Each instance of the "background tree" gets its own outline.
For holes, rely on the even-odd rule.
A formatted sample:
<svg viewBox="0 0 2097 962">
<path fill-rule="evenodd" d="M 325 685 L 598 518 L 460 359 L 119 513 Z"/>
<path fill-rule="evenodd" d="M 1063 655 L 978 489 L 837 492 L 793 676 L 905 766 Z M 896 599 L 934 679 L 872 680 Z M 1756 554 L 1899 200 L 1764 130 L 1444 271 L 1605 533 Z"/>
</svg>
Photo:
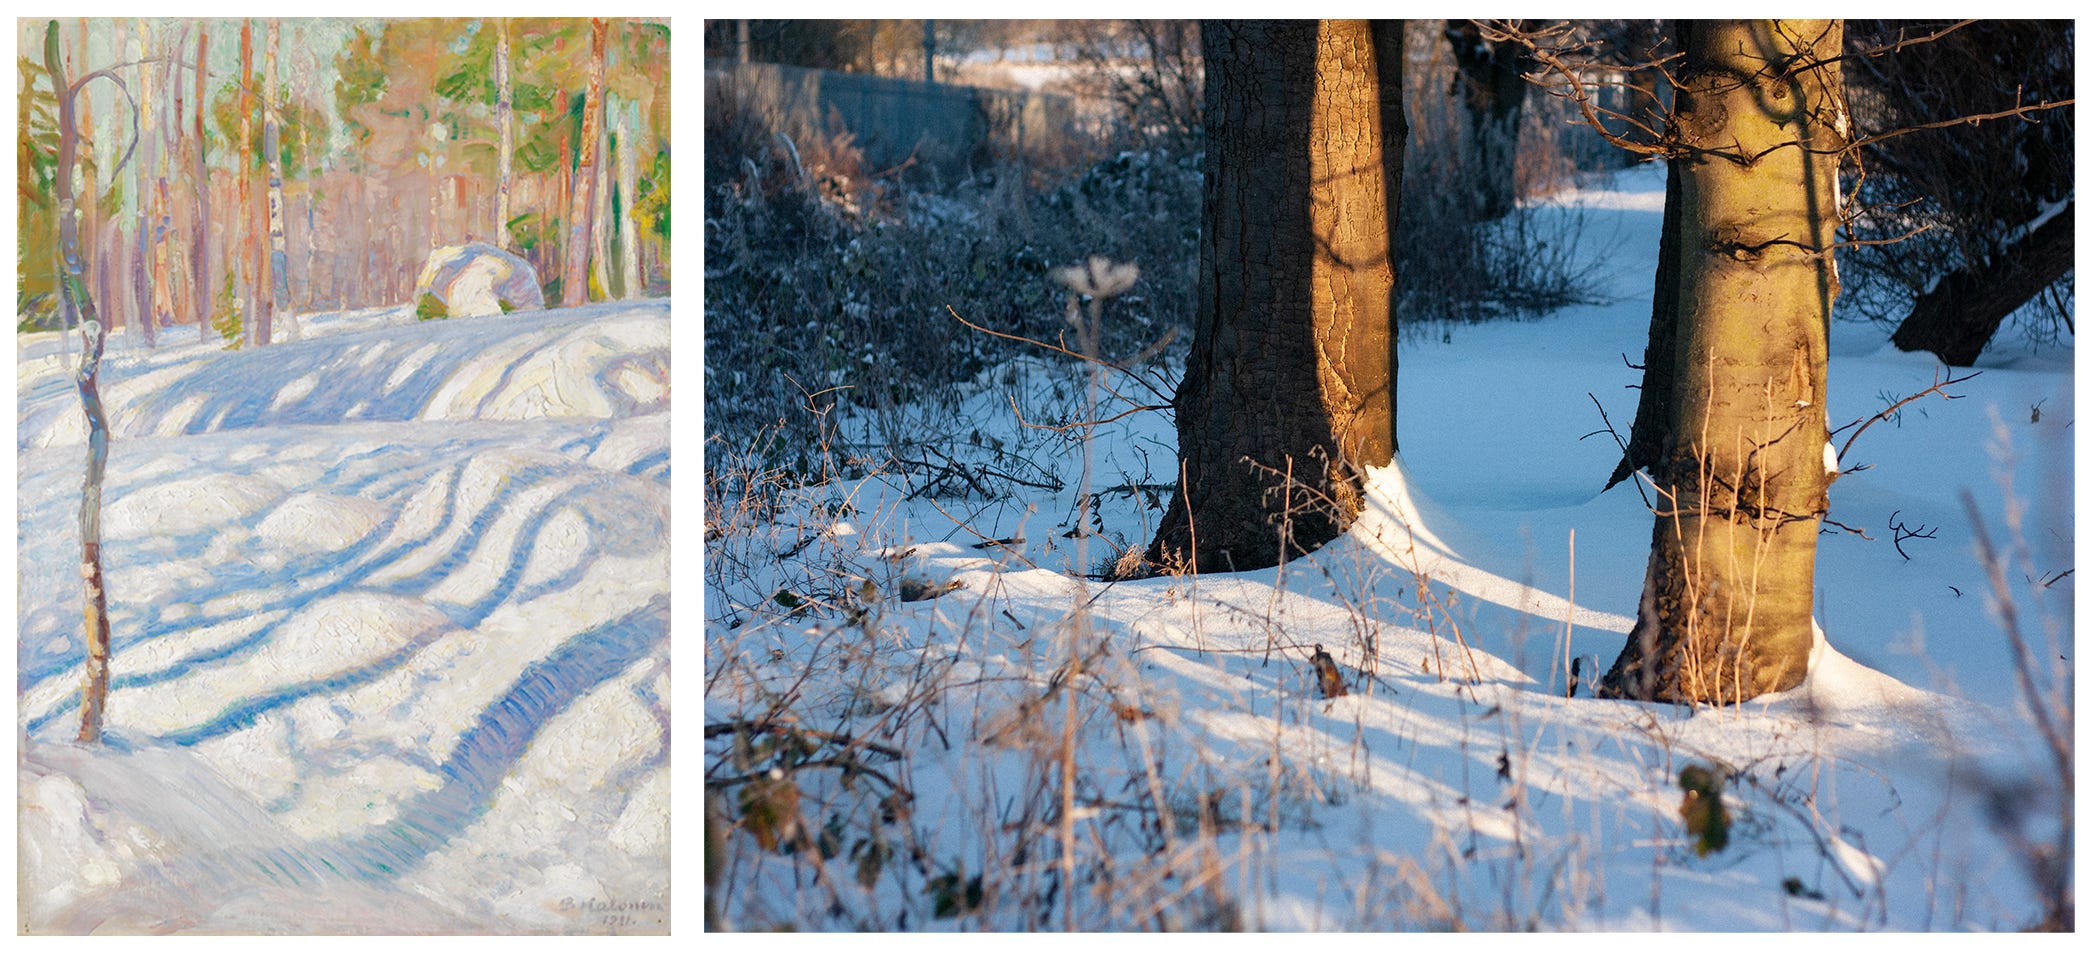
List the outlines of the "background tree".
<svg viewBox="0 0 2097 962">
<path fill-rule="evenodd" d="M 1833 257 L 1839 184 L 1837 168 L 1849 126 L 1842 98 L 1840 21 L 1694 21 L 1680 26 L 1683 59 L 1671 128 L 1675 158 L 1673 274 L 1656 289 L 1655 327 L 1673 317 L 1672 343 L 1648 353 L 1647 388 L 1667 391 L 1660 456 L 1650 467 L 1658 496 L 1652 546 L 1636 625 L 1622 653 L 1596 690 L 1604 696 L 1680 702 L 1730 703 L 1795 686 L 1804 676 L 1810 651 L 1815 548 L 1829 480 L 1826 411 L 1827 330 L 1837 289 Z"/>
<path fill-rule="evenodd" d="M 255 90 L 257 85 L 253 67 L 252 23 L 244 18 L 240 25 L 238 91 L 239 141 L 235 156 L 242 159 L 238 171 L 238 219 L 242 229 L 239 253 L 241 284 L 242 343 L 250 347 L 266 344 L 266 331 L 257 320 L 266 314 L 267 287 L 261 276 L 263 235 L 265 228 L 258 226 L 258 209 L 253 198 L 253 167 L 246 161 L 259 150 L 254 135 Z"/>
<path fill-rule="evenodd" d="M 198 339 L 201 343 L 210 336 L 213 298 L 211 251 L 209 145 L 205 127 L 208 72 L 208 25 L 199 22 L 194 68 L 195 89 L 195 147 L 192 174 L 195 197 L 195 215 L 193 221 L 191 259 L 194 296 L 194 319 L 198 326 Z"/>
<path fill-rule="evenodd" d="M 1390 21 L 1212 21 L 1201 26 L 1206 78 L 1204 116 L 1210 119 L 1205 159 L 1199 294 L 1191 357 L 1176 399 L 1182 478 L 1150 553 L 1153 563 L 1172 570 L 1239 570 L 1268 566 L 1313 549 L 1344 531 L 1362 506 L 1362 469 L 1388 464 L 1394 454 L 1390 228 L 1405 137 L 1400 104 L 1403 25 Z"/>
<path fill-rule="evenodd" d="M 161 265 L 154 236 L 160 214 L 155 198 L 153 169 L 161 152 L 158 120 L 158 107 L 153 20 L 137 19 L 136 52 L 140 134 L 131 187 L 135 218 L 131 256 L 130 280 L 137 309 L 134 315 L 138 333 L 149 348 L 157 345 L 157 332 L 164 315 L 165 277 L 155 269 Z"/>
<path fill-rule="evenodd" d="M 266 26 L 263 114 L 263 150 L 267 174 L 266 214 L 268 241 L 268 283 L 270 292 L 266 310 L 257 314 L 260 343 L 269 344 L 277 328 L 276 317 L 290 302 L 289 264 L 285 245 L 284 170 L 281 148 L 281 110 L 283 91 L 278 82 L 278 60 L 280 21 L 272 18 Z"/>
<path fill-rule="evenodd" d="M 510 225 L 512 194 L 512 166 L 514 151 L 515 127 L 510 76 L 510 20 L 504 18 L 497 21 L 494 66 L 496 85 L 496 113 L 500 139 L 497 156 L 495 231 L 495 246 L 506 249 L 510 247 Z"/>
<path fill-rule="evenodd" d="M 562 305 L 573 307 L 585 302 L 589 285 L 588 270 L 593 243 L 593 226 L 599 162 L 597 152 L 603 99 L 605 44 L 605 20 L 593 19 L 591 23 L 591 40 L 581 133 L 578 142 L 580 152 L 570 201 L 565 249 L 566 265 L 562 275 Z"/>
<path fill-rule="evenodd" d="M 2057 324 L 2072 332 L 2072 312 L 2074 133 L 2072 105 L 2029 115 L 2018 122 L 1944 124 L 1957 118 L 1990 115 L 2013 107 L 2066 100 L 2074 95 L 2073 22 L 2064 20 L 1986 20 L 1964 23 L 1937 21 L 1864 21 L 1851 23 L 1849 85 L 1861 134 L 1911 130 L 1864 146 L 1856 212 L 1847 230 L 1858 239 L 1907 238 L 1898 244 L 1861 246 L 1845 252 L 1843 268 L 1858 313 L 1898 324 L 1892 339 L 1903 350 L 1928 350 L 1948 364 L 1971 365 L 2008 316 L 2030 303 L 2032 325 L 2040 333 Z"/>
<path fill-rule="evenodd" d="M 1520 137 L 1523 105 L 1530 85 L 1525 77 L 1531 65 L 1525 48 L 1518 43 L 1486 39 L 1476 22 L 1469 20 L 1447 20 L 1443 31 L 1458 68 L 1456 80 L 1468 120 L 1471 174 L 1466 209 L 1473 220 L 1494 220 L 1513 211 L 1516 199 L 1516 152 Z"/>
</svg>

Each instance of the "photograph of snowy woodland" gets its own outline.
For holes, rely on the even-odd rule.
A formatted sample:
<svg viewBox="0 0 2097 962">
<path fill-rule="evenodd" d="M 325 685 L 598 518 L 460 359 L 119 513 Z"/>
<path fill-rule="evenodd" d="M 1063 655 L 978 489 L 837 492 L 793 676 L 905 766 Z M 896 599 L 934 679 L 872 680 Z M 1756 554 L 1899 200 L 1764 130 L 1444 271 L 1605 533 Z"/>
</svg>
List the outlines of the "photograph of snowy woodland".
<svg viewBox="0 0 2097 962">
<path fill-rule="evenodd" d="M 2069 21 L 1211 21 L 709 20 L 705 22 L 704 922 L 709 931 L 2058 931 L 2074 929 L 2074 24 Z"/>
<path fill-rule="evenodd" d="M 670 927 L 670 31 L 667 21 L 592 19 L 63 19 L 17 20 L 18 933 L 425 934 L 667 934 Z"/>
</svg>

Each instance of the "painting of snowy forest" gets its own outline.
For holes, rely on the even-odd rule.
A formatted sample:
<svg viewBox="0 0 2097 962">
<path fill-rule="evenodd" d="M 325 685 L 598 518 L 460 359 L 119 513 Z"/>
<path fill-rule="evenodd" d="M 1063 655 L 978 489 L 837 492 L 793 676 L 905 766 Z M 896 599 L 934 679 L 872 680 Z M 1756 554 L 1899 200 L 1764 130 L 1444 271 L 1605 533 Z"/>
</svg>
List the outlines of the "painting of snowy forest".
<svg viewBox="0 0 2097 962">
<path fill-rule="evenodd" d="M 123 19 L 17 20 L 18 934 L 668 934 L 670 926 L 670 30 L 666 19 Z"/>
<path fill-rule="evenodd" d="M 1040 932 L 2023 932 L 2074 930 L 2075 686 L 2074 24 L 2069 21 L 710 20 L 705 23 L 704 924 L 713 931 Z M 1767 955 L 1770 944 L 1700 941 L 1650 950 Z"/>
</svg>

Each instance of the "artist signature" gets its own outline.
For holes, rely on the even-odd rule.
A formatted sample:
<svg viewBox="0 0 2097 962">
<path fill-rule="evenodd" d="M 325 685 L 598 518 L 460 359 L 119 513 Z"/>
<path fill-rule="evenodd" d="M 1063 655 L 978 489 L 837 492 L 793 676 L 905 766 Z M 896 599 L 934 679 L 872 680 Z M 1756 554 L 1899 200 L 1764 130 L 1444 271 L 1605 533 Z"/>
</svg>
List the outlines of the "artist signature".
<svg viewBox="0 0 2097 962">
<path fill-rule="evenodd" d="M 558 906 L 564 914 L 587 916 L 592 923 L 612 928 L 659 927 L 664 923 L 665 908 L 662 902 L 643 900 L 637 901 L 563 898 Z"/>
</svg>

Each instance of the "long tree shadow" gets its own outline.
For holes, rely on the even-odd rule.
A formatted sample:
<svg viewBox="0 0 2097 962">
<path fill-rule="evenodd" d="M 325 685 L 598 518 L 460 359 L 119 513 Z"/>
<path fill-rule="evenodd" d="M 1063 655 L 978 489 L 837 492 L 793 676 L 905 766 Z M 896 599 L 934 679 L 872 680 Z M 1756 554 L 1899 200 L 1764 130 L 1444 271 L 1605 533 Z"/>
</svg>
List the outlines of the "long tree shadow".
<svg viewBox="0 0 2097 962">
<path fill-rule="evenodd" d="M 456 747 L 440 766 L 443 786 L 404 803 L 401 816 L 352 840 L 331 846 L 336 857 L 325 859 L 331 868 L 368 880 L 399 876 L 445 845 L 490 810 L 501 782 L 528 750 L 540 731 L 579 697 L 619 675 L 653 650 L 668 654 L 669 596 L 660 593 L 643 607 L 616 620 L 577 635 L 540 662 L 535 663 L 462 734 Z"/>
<path fill-rule="evenodd" d="M 473 556 L 486 536 L 493 518 L 510 502 L 493 497 L 468 524 L 462 539 L 437 563 L 413 576 L 388 583 L 373 583 L 370 576 L 431 541 L 450 528 L 457 511 L 458 492 L 464 468 L 450 472 L 444 516 L 423 539 L 405 542 L 350 566 L 338 581 L 293 580 L 311 585 L 307 590 L 278 599 L 268 610 L 278 615 L 264 626 L 221 645 L 196 651 L 173 663 L 147 672 L 123 673 L 112 680 L 112 691 L 119 692 L 171 681 L 228 661 L 264 642 L 306 604 L 345 590 L 366 589 L 411 597 L 420 596 Z M 509 545 L 509 559 L 488 591 L 472 604 L 439 603 L 434 606 L 458 629 L 473 629 L 503 604 L 520 604 L 573 587 L 587 575 L 588 566 L 579 564 L 518 594 L 533 551 L 546 524 L 563 508 L 581 510 L 606 553 L 623 554 L 641 550 L 648 530 L 636 511 L 618 517 L 619 504 L 607 505 L 585 495 L 616 487 L 622 475 L 596 474 L 580 481 L 535 509 L 519 525 Z M 300 680 L 240 699 L 210 721 L 161 736 L 185 746 L 244 729 L 269 712 L 309 696 L 336 693 L 370 681 L 401 665 L 444 632 L 429 632 L 378 661 L 323 678 Z M 73 691 L 28 722 L 26 728 L 35 735 L 74 712 L 79 704 L 79 694 Z M 533 466 L 511 476 L 529 486 L 564 475 L 556 466 Z M 78 667 L 77 655 L 56 666 L 35 673 L 39 681 Z M 184 626 L 178 625 L 158 631 L 137 633 L 132 644 Z M 329 564 L 314 564 L 314 570 L 328 570 Z"/>
</svg>

